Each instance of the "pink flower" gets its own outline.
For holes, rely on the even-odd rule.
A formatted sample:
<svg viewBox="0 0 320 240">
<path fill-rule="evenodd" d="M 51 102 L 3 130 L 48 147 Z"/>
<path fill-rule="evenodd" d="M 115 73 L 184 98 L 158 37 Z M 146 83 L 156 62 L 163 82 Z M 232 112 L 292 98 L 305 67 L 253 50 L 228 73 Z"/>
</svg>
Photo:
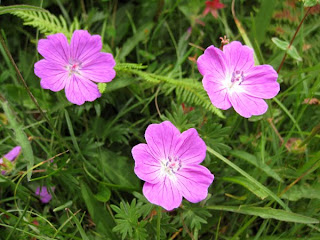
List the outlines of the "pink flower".
<svg viewBox="0 0 320 240">
<path fill-rule="evenodd" d="M 218 11 L 216 10 L 220 9 L 225 8 L 225 5 L 221 3 L 220 4 L 220 0 L 213 0 L 211 1 L 207 1 L 205 2 L 206 6 L 205 11 L 204 9 L 203 15 L 206 16 L 210 11 L 213 16 L 213 17 L 217 19 L 218 17 Z"/>
<path fill-rule="evenodd" d="M 36 188 L 35 194 L 39 196 L 40 197 L 40 201 L 43 203 L 47 203 L 51 201 L 52 197 L 50 193 L 49 194 L 47 187 L 45 186 L 41 186 L 43 187 L 37 187 L 37 190 Z M 53 192 L 55 188 L 56 187 L 51 187 L 51 191 Z"/>
<path fill-rule="evenodd" d="M 12 162 L 18 157 L 21 152 L 21 147 L 19 146 L 17 146 L 13 148 L 13 149 L 3 156 L 3 158 L 0 158 L 0 165 L 4 166 L 5 169 L 9 167 L 7 166 L 6 166 L 3 160 L 4 157 L 5 159 L 10 161 L 11 162 Z M 7 172 L 3 170 L 2 172 L 1 170 L 1 174 L 3 175 Z"/>
<path fill-rule="evenodd" d="M 248 118 L 254 115 L 259 115 L 263 114 L 267 111 L 268 105 L 263 99 L 269 99 L 275 97 L 281 88 L 277 80 L 278 75 L 271 65 L 266 65 L 254 66 L 253 50 L 237 41 L 235 41 L 224 46 L 223 51 L 213 46 L 208 47 L 203 54 L 198 58 L 197 62 L 198 68 L 203 77 L 202 81 L 204 88 L 207 92 L 212 103 L 216 107 L 225 110 L 233 106 L 236 112 L 242 116 Z"/>
<path fill-rule="evenodd" d="M 51 90 L 56 92 L 65 88 L 66 97 L 71 102 L 78 105 L 82 105 L 86 101 L 93 101 L 101 96 L 97 86 L 94 82 L 110 82 L 114 78 L 116 74 L 114 69 L 115 61 L 111 53 L 100 52 L 102 48 L 102 43 L 100 35 L 91 35 L 85 30 L 76 30 L 73 34 L 70 45 L 65 35 L 60 33 L 47 36 L 47 39 L 41 39 L 38 44 L 38 52 L 45 58 L 35 63 L 34 73 L 41 79 L 40 83 L 42 88 Z"/>
<path fill-rule="evenodd" d="M 208 189 L 214 178 L 208 169 L 203 166 L 199 165 L 204 159 L 206 155 L 206 147 L 205 143 L 199 136 L 196 130 L 192 128 L 182 133 L 168 120 L 159 124 L 152 124 L 148 126 L 145 133 L 145 137 L 147 144 L 139 144 L 132 148 L 132 154 L 135 161 L 135 166 L 134 171 L 139 178 L 145 181 L 143 188 L 143 193 L 148 200 L 152 203 L 161 206 L 169 211 L 179 207 L 182 201 L 182 196 L 189 201 L 195 203 L 202 201 L 207 197 Z"/>
</svg>

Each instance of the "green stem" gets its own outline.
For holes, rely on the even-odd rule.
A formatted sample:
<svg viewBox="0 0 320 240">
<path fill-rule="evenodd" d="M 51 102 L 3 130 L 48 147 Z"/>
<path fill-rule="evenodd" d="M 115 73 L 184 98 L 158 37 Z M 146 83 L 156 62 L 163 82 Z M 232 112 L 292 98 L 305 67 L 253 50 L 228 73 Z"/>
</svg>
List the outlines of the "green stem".
<svg viewBox="0 0 320 240">
<path fill-rule="evenodd" d="M 162 239 L 160 237 L 161 223 L 161 219 L 162 209 L 159 205 L 157 208 L 157 217 L 158 215 L 157 222 L 157 240 L 158 240 Z"/>
</svg>

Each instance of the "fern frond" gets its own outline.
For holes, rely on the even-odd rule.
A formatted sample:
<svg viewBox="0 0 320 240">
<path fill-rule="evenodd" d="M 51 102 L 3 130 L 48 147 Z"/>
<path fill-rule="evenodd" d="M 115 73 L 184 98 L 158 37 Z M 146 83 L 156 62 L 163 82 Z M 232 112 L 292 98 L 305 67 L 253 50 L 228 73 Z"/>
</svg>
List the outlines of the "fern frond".
<svg viewBox="0 0 320 240">
<path fill-rule="evenodd" d="M 68 39 L 70 39 L 72 34 L 72 33 L 68 27 L 68 26 L 65 19 L 61 16 L 57 17 L 49 12 L 50 11 L 16 11 L 12 12 L 9 12 L 12 14 L 19 17 L 20 18 L 24 21 L 24 25 L 26 25 L 31 26 L 36 28 L 42 33 L 46 35 L 58 33 L 62 33 L 66 35 Z"/>
<path fill-rule="evenodd" d="M 134 69 L 126 68 L 122 68 L 117 71 L 122 71 L 140 76 L 144 80 L 153 83 L 158 83 L 156 84 L 162 83 L 171 90 L 169 92 L 174 89 L 176 90 L 176 93 L 179 99 L 180 100 L 188 104 L 195 106 L 200 106 L 222 118 L 224 118 L 224 116 L 220 110 L 213 106 L 207 94 L 200 83 L 192 79 L 183 79 L 179 80 L 159 75 L 151 73 L 149 73 Z"/>
</svg>

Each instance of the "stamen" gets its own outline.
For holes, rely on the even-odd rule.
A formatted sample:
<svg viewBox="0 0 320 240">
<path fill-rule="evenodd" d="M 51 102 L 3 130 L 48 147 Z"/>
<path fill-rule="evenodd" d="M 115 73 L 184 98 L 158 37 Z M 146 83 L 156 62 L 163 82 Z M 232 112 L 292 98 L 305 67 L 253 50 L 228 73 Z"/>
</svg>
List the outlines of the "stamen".
<svg viewBox="0 0 320 240">
<path fill-rule="evenodd" d="M 76 60 L 69 59 L 69 64 L 65 66 L 65 67 L 69 73 L 69 77 L 70 76 L 74 74 L 82 75 L 80 73 L 80 71 L 82 67 L 82 63 Z"/>
<path fill-rule="evenodd" d="M 181 166 L 181 160 L 177 157 L 168 156 L 168 158 L 162 161 L 162 170 L 163 174 L 168 175 L 166 176 L 172 177 L 180 170 Z"/>
</svg>

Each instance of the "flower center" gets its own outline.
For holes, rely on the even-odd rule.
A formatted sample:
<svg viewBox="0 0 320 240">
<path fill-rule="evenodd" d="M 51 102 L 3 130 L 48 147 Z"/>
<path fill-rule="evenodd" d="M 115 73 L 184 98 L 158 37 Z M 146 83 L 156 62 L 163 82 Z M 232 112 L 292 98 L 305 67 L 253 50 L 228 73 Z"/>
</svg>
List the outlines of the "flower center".
<svg viewBox="0 0 320 240">
<path fill-rule="evenodd" d="M 169 156 L 169 157 L 161 162 L 161 166 L 162 172 L 169 176 L 174 176 L 176 172 L 178 172 L 180 170 L 181 166 L 181 160 L 177 157 L 173 157 Z"/>
<path fill-rule="evenodd" d="M 76 74 L 80 75 L 79 69 L 80 71 L 82 67 L 82 63 L 79 61 L 70 59 L 69 62 L 69 64 L 65 66 L 68 72 L 69 72 L 69 76 L 74 75 L 72 74 Z"/>
<path fill-rule="evenodd" d="M 239 71 L 237 70 L 232 73 L 231 80 L 228 86 L 230 90 L 233 86 L 236 86 L 241 85 L 241 84 L 244 80 L 244 73 L 243 71 Z"/>
</svg>

